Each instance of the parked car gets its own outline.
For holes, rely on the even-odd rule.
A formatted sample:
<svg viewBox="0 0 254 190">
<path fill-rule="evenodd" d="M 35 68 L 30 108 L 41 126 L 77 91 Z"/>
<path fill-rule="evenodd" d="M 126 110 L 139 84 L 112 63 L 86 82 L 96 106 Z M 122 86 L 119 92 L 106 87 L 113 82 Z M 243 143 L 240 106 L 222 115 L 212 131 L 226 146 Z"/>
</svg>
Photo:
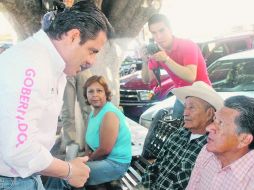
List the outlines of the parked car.
<svg viewBox="0 0 254 190">
<path fill-rule="evenodd" d="M 125 58 L 120 67 L 120 72 L 119 70 L 120 77 L 133 73 L 136 71 L 141 70 L 143 62 L 141 58 L 133 58 L 128 56 L 128 57 Z"/>
<path fill-rule="evenodd" d="M 9 48 L 14 44 L 6 42 L 4 43 L 0 43 L 0 54 L 6 50 L 7 49 Z"/>
<path fill-rule="evenodd" d="M 174 86 L 173 82 L 165 70 L 161 70 L 161 86 L 158 85 L 156 80 L 155 79 L 148 84 L 145 84 L 142 79 L 141 74 L 141 70 L 121 78 L 120 83 L 120 107 L 121 105 L 126 116 L 136 121 L 138 121 L 140 115 L 147 109 L 158 102 L 172 95 L 170 91 Z"/>
<path fill-rule="evenodd" d="M 240 95 L 244 95 L 249 96 L 254 98 L 254 50 L 249 50 L 243 52 L 232 54 L 219 59 L 209 66 L 208 71 L 210 79 L 215 90 L 225 99 L 231 96 Z M 139 123 L 143 126 L 147 128 L 151 126 L 152 121 L 158 111 L 162 109 L 169 109 L 173 107 L 175 99 L 175 95 L 171 97 L 166 99 L 160 102 L 146 110 L 140 117 Z"/>
<path fill-rule="evenodd" d="M 252 32 L 253 33 L 238 34 L 236 35 L 226 36 L 208 41 L 198 43 L 199 46 L 206 61 L 207 66 L 208 66 L 219 58 L 225 56 L 229 54 L 236 53 L 242 51 L 249 50 L 247 49 L 252 49 L 254 45 L 254 33 Z"/>
<path fill-rule="evenodd" d="M 150 107 L 155 104 L 171 95 L 170 91 L 174 86 L 173 82 L 164 70 L 161 70 L 163 74 L 161 78 L 162 83 L 160 89 L 157 84 L 156 81 L 154 81 L 148 85 L 143 83 L 140 72 L 137 72 L 129 76 L 122 78 L 120 82 L 120 104 L 123 108 L 125 114 L 132 119 L 137 121 L 142 113 Z M 208 66 L 212 60 L 213 61 L 225 55 L 230 54 L 247 49 L 249 49 L 253 47 L 254 36 L 253 32 L 248 34 L 240 35 L 224 37 L 222 38 L 204 42 L 199 44 L 200 47 L 206 59 Z"/>
</svg>

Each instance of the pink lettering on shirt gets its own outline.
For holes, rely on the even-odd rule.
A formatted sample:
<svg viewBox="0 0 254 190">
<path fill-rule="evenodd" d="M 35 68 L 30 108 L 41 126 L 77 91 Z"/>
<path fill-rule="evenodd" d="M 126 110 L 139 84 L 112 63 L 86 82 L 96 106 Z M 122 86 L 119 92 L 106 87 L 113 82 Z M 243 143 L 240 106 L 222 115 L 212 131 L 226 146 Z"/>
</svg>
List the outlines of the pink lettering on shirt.
<svg viewBox="0 0 254 190">
<path fill-rule="evenodd" d="M 17 136 L 16 138 L 17 142 L 16 147 L 18 147 L 26 142 L 27 138 L 28 138 L 27 133 L 27 131 L 29 127 L 25 120 L 26 113 L 29 106 L 29 103 L 30 97 L 34 83 L 34 78 L 36 74 L 35 70 L 31 68 L 30 68 L 25 71 L 25 77 L 23 83 L 23 85 L 20 92 L 19 104 L 17 107 L 17 115 L 16 117 L 18 125 L 17 126 L 18 131 L 19 131 Z"/>
</svg>

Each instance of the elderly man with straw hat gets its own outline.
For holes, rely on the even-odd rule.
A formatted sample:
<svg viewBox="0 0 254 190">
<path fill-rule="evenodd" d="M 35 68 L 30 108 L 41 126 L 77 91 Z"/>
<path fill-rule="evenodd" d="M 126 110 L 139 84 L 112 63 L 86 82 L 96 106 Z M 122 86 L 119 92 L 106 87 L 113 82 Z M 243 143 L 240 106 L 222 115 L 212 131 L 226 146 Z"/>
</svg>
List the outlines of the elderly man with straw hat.
<svg viewBox="0 0 254 190">
<path fill-rule="evenodd" d="M 188 183 L 197 155 L 206 143 L 207 136 L 206 131 L 206 127 L 213 122 L 214 115 L 215 111 L 220 109 L 223 105 L 223 100 L 212 87 L 201 81 L 196 81 L 193 85 L 174 89 L 172 91 L 176 96 L 184 105 L 184 118 L 183 122 L 179 127 L 179 129 L 173 132 L 166 141 L 156 160 L 152 165 L 148 166 L 147 170 L 142 178 L 142 183 L 144 187 L 152 190 L 181 189 L 185 189 Z"/>
</svg>

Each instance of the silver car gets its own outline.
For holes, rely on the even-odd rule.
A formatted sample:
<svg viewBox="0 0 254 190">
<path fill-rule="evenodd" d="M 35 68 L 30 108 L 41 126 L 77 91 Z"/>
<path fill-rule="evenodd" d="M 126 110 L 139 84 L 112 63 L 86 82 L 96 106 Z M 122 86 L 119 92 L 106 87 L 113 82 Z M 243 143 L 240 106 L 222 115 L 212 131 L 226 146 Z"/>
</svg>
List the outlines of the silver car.
<svg viewBox="0 0 254 190">
<path fill-rule="evenodd" d="M 216 61 L 208 67 L 209 77 L 213 85 L 213 88 L 225 99 L 231 96 L 240 95 L 244 95 L 254 97 L 254 49 L 242 52 L 229 55 L 221 58 Z M 175 100 L 175 96 L 166 99 L 162 101 L 151 107 L 147 110 L 140 116 L 139 122 L 143 127 L 149 128 L 157 112 L 162 109 L 169 109 L 173 107 Z"/>
</svg>

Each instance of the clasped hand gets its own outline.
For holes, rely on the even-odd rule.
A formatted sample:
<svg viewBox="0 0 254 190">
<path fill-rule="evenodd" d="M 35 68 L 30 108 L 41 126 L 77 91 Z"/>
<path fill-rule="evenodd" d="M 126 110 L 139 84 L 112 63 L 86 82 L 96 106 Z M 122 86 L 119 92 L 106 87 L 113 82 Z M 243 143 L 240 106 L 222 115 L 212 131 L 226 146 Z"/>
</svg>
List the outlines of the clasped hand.
<svg viewBox="0 0 254 190">
<path fill-rule="evenodd" d="M 164 51 L 160 51 L 158 52 L 153 55 L 149 57 L 148 62 L 148 67 L 150 70 L 157 69 L 160 65 L 161 62 L 165 62 L 164 63 L 168 60 L 168 56 Z"/>
<path fill-rule="evenodd" d="M 72 164 L 72 174 L 69 180 L 68 179 L 69 184 L 75 187 L 83 187 L 85 183 L 89 177 L 90 169 L 85 163 L 88 161 L 88 157 L 87 156 L 83 157 L 79 157 L 69 162 Z"/>
</svg>

